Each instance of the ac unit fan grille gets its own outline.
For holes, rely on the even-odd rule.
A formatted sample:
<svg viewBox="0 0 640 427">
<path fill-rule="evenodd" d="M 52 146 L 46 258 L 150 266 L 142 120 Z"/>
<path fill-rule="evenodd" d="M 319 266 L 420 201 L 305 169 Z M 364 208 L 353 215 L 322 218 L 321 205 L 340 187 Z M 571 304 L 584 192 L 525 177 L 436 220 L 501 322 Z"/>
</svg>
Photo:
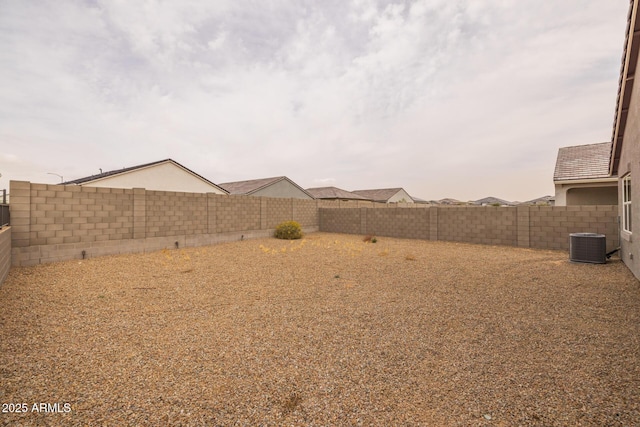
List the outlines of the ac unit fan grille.
<svg viewBox="0 0 640 427">
<path fill-rule="evenodd" d="M 606 263 L 606 239 L 605 235 L 593 233 L 572 233 L 570 236 L 570 260 L 575 262 L 596 263 Z"/>
</svg>

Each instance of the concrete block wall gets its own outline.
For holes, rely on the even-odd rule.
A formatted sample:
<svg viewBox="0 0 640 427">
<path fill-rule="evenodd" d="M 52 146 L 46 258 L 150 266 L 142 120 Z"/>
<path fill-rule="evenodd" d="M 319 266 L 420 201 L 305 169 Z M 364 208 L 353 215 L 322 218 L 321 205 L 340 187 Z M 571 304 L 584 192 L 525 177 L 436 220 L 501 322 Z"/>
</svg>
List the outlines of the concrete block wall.
<svg viewBox="0 0 640 427">
<path fill-rule="evenodd" d="M 320 231 L 431 240 L 455 241 L 482 244 L 515 246 L 546 249 L 569 250 L 569 233 L 588 232 L 603 234 L 607 237 L 607 251 L 611 250 L 619 246 L 617 206 L 538 207 L 534 206 L 508 207 L 430 207 L 426 209 L 397 208 L 393 209 L 348 209 L 320 208 Z"/>
<path fill-rule="evenodd" d="M 4 227 L 0 229 L 0 285 L 4 282 L 9 272 L 11 265 L 11 227 Z"/>
<path fill-rule="evenodd" d="M 12 196 L 10 207 L 12 214 L 12 221 L 17 231 L 13 236 L 13 247 L 19 247 L 76 243 L 85 243 L 110 240 L 133 239 L 133 190 L 53 185 L 12 182 L 10 191 L 15 192 Z"/>
<path fill-rule="evenodd" d="M 321 231 L 409 238 L 567 250 L 569 245 L 569 234 L 575 232 L 592 232 L 606 234 L 608 251 L 619 246 L 617 206 L 524 207 L 436 207 L 414 206 L 400 207 L 396 204 L 288 199 L 191 193 L 183 193 L 52 185 L 13 181 L 10 185 L 11 232 L 3 232 L 2 239 L 10 241 L 12 266 L 26 265 L 111 254 L 151 251 L 169 247 L 198 246 L 239 239 L 270 236 L 279 223 L 292 219 L 300 222 L 306 232 Z M 2 247 L 0 247 L 0 275 L 3 267 Z"/>
<path fill-rule="evenodd" d="M 516 210 L 517 236 L 517 242 L 518 246 L 523 247 L 530 247 L 530 208 L 525 206 L 521 207 L 517 207 Z"/>
<path fill-rule="evenodd" d="M 365 218 L 366 225 L 364 234 L 371 235 L 399 237 L 401 238 L 430 239 L 430 211 L 426 209 L 396 208 L 390 209 L 370 209 L 362 208 L 361 217 Z"/>
<path fill-rule="evenodd" d="M 293 206 L 293 219 L 301 224 L 302 227 L 318 227 L 318 204 L 316 200 L 291 199 Z"/>
<path fill-rule="evenodd" d="M 261 199 L 257 197 L 233 195 L 220 195 L 214 198 L 215 203 L 216 219 L 215 233 L 225 233 L 238 231 L 261 230 L 261 210 L 262 206 Z"/>
<path fill-rule="evenodd" d="M 318 205 L 318 208 L 342 208 L 340 209 L 349 208 L 394 208 L 399 207 L 402 205 L 409 205 L 409 207 L 418 206 L 426 206 L 424 205 L 413 204 L 403 203 L 383 203 L 368 201 L 350 200 L 346 201 L 342 200 L 320 200 L 322 199 L 316 201 Z"/>
<path fill-rule="evenodd" d="M 320 208 L 320 219 L 319 223 L 320 231 L 333 232 L 351 234 L 367 234 L 367 229 L 362 227 L 362 218 L 361 220 L 362 210 L 367 208 L 346 208 L 342 209 L 336 208 Z"/>
<path fill-rule="evenodd" d="M 317 201 L 194 193 L 151 191 L 139 188 L 129 190 L 75 186 L 61 186 L 12 181 L 10 187 L 12 198 L 10 207 L 13 225 L 10 240 L 11 264 L 18 266 L 121 253 L 145 252 L 167 248 L 206 245 L 245 238 L 266 237 L 272 235 L 274 227 L 281 222 L 294 219 L 300 222 L 305 232 L 318 231 Z"/>
<path fill-rule="evenodd" d="M 353 202 L 346 202 L 349 203 L 354 203 L 357 205 L 354 207 L 363 208 L 370 208 L 383 207 L 387 207 L 387 205 L 377 204 L 373 202 L 367 201 L 357 201 Z M 340 207 L 351 207 L 345 203 L 342 204 L 344 205 Z M 378 205 L 380 206 L 375 206 Z"/>
<path fill-rule="evenodd" d="M 569 233 L 591 232 L 606 235 L 607 251 L 611 251 L 619 246 L 618 209 L 617 205 L 594 205 L 592 206 L 536 207 L 529 207 L 530 225 L 529 230 L 530 247 L 539 248 L 565 250 L 569 250 Z"/>
<path fill-rule="evenodd" d="M 438 207 L 438 232 L 438 239 L 442 240 L 494 245 L 517 245 L 517 239 L 516 208 L 504 207 L 483 207 L 469 206 L 467 207 Z"/>
<path fill-rule="evenodd" d="M 28 247 L 30 243 L 31 217 L 31 186 L 29 182 L 20 182 L 10 181 L 10 192 L 16 192 L 11 198 L 10 211 L 12 230 L 12 248 L 17 247 Z"/>
<path fill-rule="evenodd" d="M 292 199 L 276 198 L 266 198 L 267 212 L 267 227 L 274 229 L 281 223 L 285 221 L 289 221 L 293 220 L 293 208 Z"/>
<path fill-rule="evenodd" d="M 336 201 L 331 201 L 319 199 L 316 200 L 318 208 L 337 208 L 338 206 Z"/>
<path fill-rule="evenodd" d="M 145 237 L 164 237 L 208 233 L 208 203 L 207 194 L 199 193 L 184 193 L 153 191 L 147 191 L 144 199 L 145 207 Z"/>
</svg>

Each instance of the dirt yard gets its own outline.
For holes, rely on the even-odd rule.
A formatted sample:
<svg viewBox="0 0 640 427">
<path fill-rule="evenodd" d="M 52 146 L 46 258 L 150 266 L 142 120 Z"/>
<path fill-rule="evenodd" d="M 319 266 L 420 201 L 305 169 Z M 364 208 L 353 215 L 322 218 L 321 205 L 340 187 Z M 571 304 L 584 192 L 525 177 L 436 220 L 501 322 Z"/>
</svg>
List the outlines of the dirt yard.
<svg viewBox="0 0 640 427">
<path fill-rule="evenodd" d="M 625 426 L 640 425 L 640 284 L 619 260 L 600 265 L 570 263 L 566 252 L 381 238 L 375 244 L 363 242 L 362 237 L 319 233 L 295 242 L 265 239 L 136 255 L 124 255 L 13 269 L 0 291 L 0 425 L 247 426 L 313 425 L 317 426 L 386 425 L 456 426 L 491 425 Z"/>
</svg>

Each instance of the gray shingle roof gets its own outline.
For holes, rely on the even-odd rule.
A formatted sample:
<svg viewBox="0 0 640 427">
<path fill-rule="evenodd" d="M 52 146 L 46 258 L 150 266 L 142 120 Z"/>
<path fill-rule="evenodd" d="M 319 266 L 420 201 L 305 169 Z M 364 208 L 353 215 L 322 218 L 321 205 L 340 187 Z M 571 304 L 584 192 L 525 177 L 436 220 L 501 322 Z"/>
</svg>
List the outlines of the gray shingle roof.
<svg viewBox="0 0 640 427">
<path fill-rule="evenodd" d="M 513 203 L 502 199 L 491 196 L 477 200 L 472 203 L 478 205 L 486 205 L 497 204 L 509 206 L 513 205 Z"/>
<path fill-rule="evenodd" d="M 315 188 L 309 188 L 305 190 L 316 199 L 331 199 L 354 200 L 371 200 L 360 195 L 335 187 L 319 187 Z"/>
<path fill-rule="evenodd" d="M 135 170 L 140 169 L 158 164 L 169 161 L 173 161 L 170 158 L 162 160 L 145 164 L 111 171 L 104 172 L 99 174 L 89 176 L 69 181 L 63 182 L 62 185 L 81 184 L 103 178 Z"/>
<path fill-rule="evenodd" d="M 277 177 L 258 179 L 223 183 L 218 185 L 233 195 L 250 195 L 264 188 L 284 180 L 288 182 L 313 199 L 313 196 L 286 176 Z"/>
<path fill-rule="evenodd" d="M 121 169 L 109 171 L 73 180 L 64 182 L 60 185 L 72 185 L 74 184 L 79 185 L 105 178 L 137 170 L 164 163 L 171 163 L 183 169 L 224 192 L 225 190 L 219 186 L 200 175 L 189 169 L 172 159 L 164 159 L 158 161 Z"/>
<path fill-rule="evenodd" d="M 391 188 L 387 189 L 377 189 L 361 190 L 357 190 L 353 191 L 353 193 L 374 201 L 381 202 L 386 202 L 397 193 L 403 190 L 402 188 Z"/>
<path fill-rule="evenodd" d="M 276 177 L 259 179 L 240 181 L 223 183 L 219 184 L 219 185 L 231 194 L 236 195 L 244 195 L 252 193 L 265 187 L 275 183 L 282 180 L 287 178 L 283 176 L 279 176 L 281 177 Z"/>
<path fill-rule="evenodd" d="M 535 199 L 520 203 L 522 205 L 529 205 L 541 203 L 549 203 L 555 200 L 554 196 L 547 195 L 547 196 L 540 197 Z"/>
<path fill-rule="evenodd" d="M 429 204 L 432 203 L 424 199 L 413 196 L 411 196 L 413 200 L 416 203 L 425 204 Z"/>
<path fill-rule="evenodd" d="M 609 177 L 609 164 L 612 142 L 601 143 L 566 147 L 559 148 L 554 174 L 554 181 L 584 179 L 592 179 Z"/>
</svg>

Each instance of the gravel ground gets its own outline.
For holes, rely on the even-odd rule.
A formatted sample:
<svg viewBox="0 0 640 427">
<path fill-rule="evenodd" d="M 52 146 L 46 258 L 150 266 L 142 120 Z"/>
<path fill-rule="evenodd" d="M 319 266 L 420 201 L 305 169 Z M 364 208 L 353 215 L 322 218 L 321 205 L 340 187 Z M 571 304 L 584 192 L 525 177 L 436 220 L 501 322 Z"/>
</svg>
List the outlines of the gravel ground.
<svg viewBox="0 0 640 427">
<path fill-rule="evenodd" d="M 604 265 L 572 264 L 564 252 L 381 238 L 375 244 L 363 242 L 362 236 L 316 233 L 296 242 L 264 239 L 138 255 L 124 255 L 14 269 L 0 289 L 0 400 L 4 410 L 27 409 L 25 413 L 0 413 L 0 425 L 119 425 L 123 426 L 300 425 L 452 425 L 545 425 L 640 425 L 640 284 L 618 259 Z"/>
</svg>

